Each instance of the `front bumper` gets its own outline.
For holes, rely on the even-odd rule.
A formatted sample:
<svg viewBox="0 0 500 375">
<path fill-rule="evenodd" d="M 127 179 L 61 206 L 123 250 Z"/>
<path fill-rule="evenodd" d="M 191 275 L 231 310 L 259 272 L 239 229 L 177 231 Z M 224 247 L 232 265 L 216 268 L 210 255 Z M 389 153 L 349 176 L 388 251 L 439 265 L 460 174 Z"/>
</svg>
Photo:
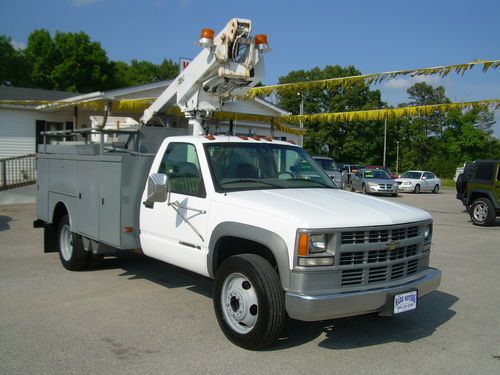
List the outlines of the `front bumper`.
<svg viewBox="0 0 500 375">
<path fill-rule="evenodd" d="M 289 316 L 294 319 L 305 321 L 314 321 L 331 319 L 349 316 L 361 315 L 370 313 L 379 312 L 383 315 L 392 315 L 393 295 L 413 290 L 418 290 L 418 299 L 422 297 L 438 288 L 441 281 L 441 270 L 430 268 L 423 272 L 422 276 L 408 283 L 391 287 L 378 289 L 352 292 L 343 292 L 339 293 L 313 296 L 287 292 L 285 296 L 286 309 Z"/>
<path fill-rule="evenodd" d="M 368 184 L 367 189 L 367 191 L 370 193 L 381 194 L 393 194 L 398 192 L 398 188 L 395 184 L 393 187 L 389 188 L 383 188 L 379 186 L 369 186 Z"/>
<path fill-rule="evenodd" d="M 402 191 L 411 192 L 416 188 L 412 185 L 399 185 L 398 187 L 399 191 Z"/>
</svg>

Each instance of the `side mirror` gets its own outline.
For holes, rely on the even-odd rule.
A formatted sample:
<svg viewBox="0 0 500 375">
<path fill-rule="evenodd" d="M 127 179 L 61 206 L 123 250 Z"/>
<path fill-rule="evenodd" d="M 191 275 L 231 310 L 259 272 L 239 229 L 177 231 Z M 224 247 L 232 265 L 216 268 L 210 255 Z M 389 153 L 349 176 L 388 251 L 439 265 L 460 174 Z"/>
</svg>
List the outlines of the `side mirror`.
<svg viewBox="0 0 500 375">
<path fill-rule="evenodd" d="M 424 176 L 423 178 L 422 176 L 422 180 L 426 180 L 428 178 Z"/>
<path fill-rule="evenodd" d="M 147 192 L 147 200 L 151 202 L 165 202 L 168 197 L 168 178 L 166 174 L 158 173 L 153 173 L 148 177 Z"/>
</svg>

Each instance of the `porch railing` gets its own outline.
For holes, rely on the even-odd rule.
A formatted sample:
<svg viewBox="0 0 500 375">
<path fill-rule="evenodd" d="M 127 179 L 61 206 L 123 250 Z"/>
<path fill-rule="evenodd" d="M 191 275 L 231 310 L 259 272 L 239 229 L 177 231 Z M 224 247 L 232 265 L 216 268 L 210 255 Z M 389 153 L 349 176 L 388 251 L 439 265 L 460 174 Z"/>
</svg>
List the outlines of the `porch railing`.
<svg viewBox="0 0 500 375">
<path fill-rule="evenodd" d="M 33 184 L 36 182 L 36 154 L 30 154 L 26 155 L 0 159 L 0 191 L 22 186 Z"/>
</svg>

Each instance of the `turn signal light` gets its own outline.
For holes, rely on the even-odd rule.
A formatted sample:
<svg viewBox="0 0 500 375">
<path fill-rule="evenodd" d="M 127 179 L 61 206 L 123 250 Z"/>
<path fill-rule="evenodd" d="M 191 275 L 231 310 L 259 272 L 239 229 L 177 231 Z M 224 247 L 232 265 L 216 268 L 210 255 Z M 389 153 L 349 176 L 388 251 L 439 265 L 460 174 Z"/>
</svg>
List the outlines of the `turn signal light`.
<svg viewBox="0 0 500 375">
<path fill-rule="evenodd" d="M 299 235 L 298 246 L 298 256 L 308 256 L 309 254 L 309 235 L 306 233 L 302 233 Z"/>
</svg>

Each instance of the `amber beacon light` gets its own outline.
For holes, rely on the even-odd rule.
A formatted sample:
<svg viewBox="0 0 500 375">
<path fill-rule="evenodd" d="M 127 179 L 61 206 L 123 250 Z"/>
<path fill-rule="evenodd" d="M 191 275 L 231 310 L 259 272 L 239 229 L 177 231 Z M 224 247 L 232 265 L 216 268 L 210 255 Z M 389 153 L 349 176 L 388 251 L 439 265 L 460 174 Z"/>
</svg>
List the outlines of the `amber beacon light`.
<svg viewBox="0 0 500 375">
<path fill-rule="evenodd" d="M 210 47 L 213 45 L 214 39 L 214 30 L 213 30 L 209 28 L 203 28 L 200 34 L 200 38 L 198 42 L 198 45 L 205 47 Z"/>
<path fill-rule="evenodd" d="M 268 43 L 268 39 L 266 34 L 258 34 L 254 37 L 254 41 L 255 45 L 260 51 L 265 52 L 270 51 L 269 45 Z"/>
</svg>

